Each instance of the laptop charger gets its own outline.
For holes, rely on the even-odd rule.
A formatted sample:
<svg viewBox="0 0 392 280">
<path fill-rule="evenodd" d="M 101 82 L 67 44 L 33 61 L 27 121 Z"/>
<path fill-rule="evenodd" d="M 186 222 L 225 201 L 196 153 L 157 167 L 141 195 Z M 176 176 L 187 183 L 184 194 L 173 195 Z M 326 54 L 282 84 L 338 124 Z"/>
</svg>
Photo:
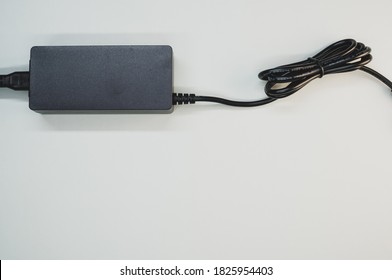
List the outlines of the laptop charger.
<svg viewBox="0 0 392 280">
<path fill-rule="evenodd" d="M 167 113 L 173 110 L 172 98 L 173 86 L 172 48 L 168 46 L 41 46 L 31 48 L 30 67 L 29 107 L 33 110 L 39 112 L 130 112 Z"/>
<path fill-rule="evenodd" d="M 91 113 L 112 112 L 143 113 L 172 113 L 174 105 L 189 104 L 200 102 L 214 102 L 232 106 L 249 107 L 263 105 L 287 97 L 302 88 L 311 81 L 329 74 L 362 70 L 375 77 L 392 89 L 392 82 L 382 75 L 374 70 L 365 66 L 372 58 L 369 47 L 352 39 L 345 39 L 332 44 L 314 56 L 302 61 L 277 67 L 260 72 L 258 77 L 266 82 L 265 89 L 266 98 L 254 101 L 237 101 L 211 96 L 198 96 L 191 94 L 173 93 L 173 52 L 171 47 L 162 45 L 118 46 L 38 46 L 31 48 L 29 72 L 17 72 L 7 75 L 0 75 L 0 87 L 7 87 L 17 90 L 29 90 L 29 106 L 32 110 L 43 113 Z"/>
</svg>

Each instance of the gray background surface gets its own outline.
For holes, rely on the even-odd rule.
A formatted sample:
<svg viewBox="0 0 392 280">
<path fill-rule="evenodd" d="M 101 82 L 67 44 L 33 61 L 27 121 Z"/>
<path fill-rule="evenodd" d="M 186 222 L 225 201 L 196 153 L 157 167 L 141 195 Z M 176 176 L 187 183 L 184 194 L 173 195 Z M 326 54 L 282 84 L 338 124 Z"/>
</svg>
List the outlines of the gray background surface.
<svg viewBox="0 0 392 280">
<path fill-rule="evenodd" d="M 203 104 L 179 107 L 171 115 L 41 115 L 29 110 L 27 94 L 0 89 L 0 259 L 308 259 L 392 259 L 392 180 L 391 171 L 392 149 L 392 98 L 388 88 L 363 72 L 330 76 L 315 81 L 296 95 L 264 107 L 245 109 Z M 350 36 L 372 47 L 375 60 L 369 65 L 392 79 L 392 40 L 390 34 L 392 1 L 380 0 L 366 2 L 334 0 L 326 1 L 227 1 L 142 0 L 136 1 L 37 0 L 33 1 L 6 1 L 2 3 L 0 69 L 2 73 L 27 68 L 30 46 L 41 45 L 115 44 L 168 44 L 174 48 L 174 82 L 176 91 L 210 94 L 244 100 L 256 99 L 263 95 L 263 83 L 257 79 L 258 72 L 264 69 L 306 58 L 333 42 Z"/>
</svg>

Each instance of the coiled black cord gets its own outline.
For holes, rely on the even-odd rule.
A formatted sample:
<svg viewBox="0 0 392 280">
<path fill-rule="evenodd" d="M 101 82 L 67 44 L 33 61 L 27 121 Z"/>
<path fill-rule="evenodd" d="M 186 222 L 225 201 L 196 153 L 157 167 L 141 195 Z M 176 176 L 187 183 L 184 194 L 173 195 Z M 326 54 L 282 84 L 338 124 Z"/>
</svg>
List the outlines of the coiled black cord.
<svg viewBox="0 0 392 280">
<path fill-rule="evenodd" d="M 235 101 L 217 97 L 207 96 L 197 96 L 194 94 L 173 93 L 173 104 L 176 105 L 200 102 L 213 102 L 233 106 L 248 107 L 264 105 L 281 98 L 284 98 L 296 92 L 313 80 L 317 78 L 321 78 L 325 75 L 337 73 L 341 73 L 359 70 L 369 73 L 384 83 L 392 90 L 392 82 L 388 79 L 376 71 L 364 66 L 372 60 L 371 49 L 363 44 L 352 39 L 346 39 L 337 42 L 329 46 L 314 56 L 303 61 L 285 65 L 263 71 L 259 73 L 258 77 L 262 80 L 267 81 L 265 87 L 265 91 L 267 98 L 255 101 Z"/>
</svg>

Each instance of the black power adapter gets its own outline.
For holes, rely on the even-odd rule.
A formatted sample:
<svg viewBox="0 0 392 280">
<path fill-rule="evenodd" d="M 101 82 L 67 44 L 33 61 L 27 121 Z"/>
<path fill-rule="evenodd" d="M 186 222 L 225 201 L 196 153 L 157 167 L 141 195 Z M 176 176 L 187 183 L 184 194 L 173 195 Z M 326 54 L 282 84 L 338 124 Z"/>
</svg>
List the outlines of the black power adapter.
<svg viewBox="0 0 392 280">
<path fill-rule="evenodd" d="M 135 112 L 171 112 L 173 108 L 172 99 L 173 85 L 172 80 L 172 48 L 168 46 L 46 46 L 31 48 L 30 67 L 29 107 L 33 110 L 40 112 L 59 112 L 64 111 L 71 112 L 75 111 L 82 112 L 110 112 L 114 111 Z"/>
<path fill-rule="evenodd" d="M 259 72 L 259 78 L 266 81 L 265 90 L 267 97 L 263 99 L 254 101 L 235 101 L 217 97 L 207 96 L 198 96 L 191 94 L 173 93 L 173 77 L 172 48 L 168 46 L 40 46 L 31 48 L 30 67 L 30 72 L 17 72 L 7 75 L 0 75 L 0 87 L 7 87 L 17 90 L 29 90 L 29 107 L 38 112 L 119 112 L 142 113 L 171 113 L 174 105 L 189 104 L 200 102 L 214 102 L 234 106 L 248 107 L 263 105 L 291 95 L 313 80 L 328 74 L 340 73 L 361 70 L 371 74 L 392 89 L 392 82 L 382 75 L 374 70 L 364 66 L 372 60 L 371 49 L 363 44 L 351 39 L 345 39 L 332 44 L 314 56 L 299 62 L 285 65 Z"/>
</svg>

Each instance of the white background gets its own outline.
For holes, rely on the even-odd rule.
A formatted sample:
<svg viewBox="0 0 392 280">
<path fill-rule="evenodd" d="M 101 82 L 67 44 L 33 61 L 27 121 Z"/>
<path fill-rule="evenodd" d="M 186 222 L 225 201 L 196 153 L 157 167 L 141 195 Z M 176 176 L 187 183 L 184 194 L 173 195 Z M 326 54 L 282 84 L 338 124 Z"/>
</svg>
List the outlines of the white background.
<svg viewBox="0 0 392 280">
<path fill-rule="evenodd" d="M 179 107 L 170 115 L 42 115 L 29 110 L 27 93 L 0 89 L 0 259 L 299 259 L 392 259 L 392 173 L 392 97 L 388 88 L 362 71 L 325 77 L 315 81 L 293 96 L 263 107 L 245 109 L 203 104 Z M 92 1 L 82 0 L 54 1 L 44 0 L 28 1 L 2 1 L 0 59 L 0 73 L 27 69 L 30 48 L 35 45 L 121 44 L 170 44 L 174 50 L 174 90 L 244 100 L 258 99 L 264 96 L 263 83 L 256 78 L 260 70 L 307 58 L 337 40 L 351 37 L 372 47 L 374 59 L 369 65 L 392 79 L 391 1 L 331 1 L 173 0 Z"/>
</svg>

